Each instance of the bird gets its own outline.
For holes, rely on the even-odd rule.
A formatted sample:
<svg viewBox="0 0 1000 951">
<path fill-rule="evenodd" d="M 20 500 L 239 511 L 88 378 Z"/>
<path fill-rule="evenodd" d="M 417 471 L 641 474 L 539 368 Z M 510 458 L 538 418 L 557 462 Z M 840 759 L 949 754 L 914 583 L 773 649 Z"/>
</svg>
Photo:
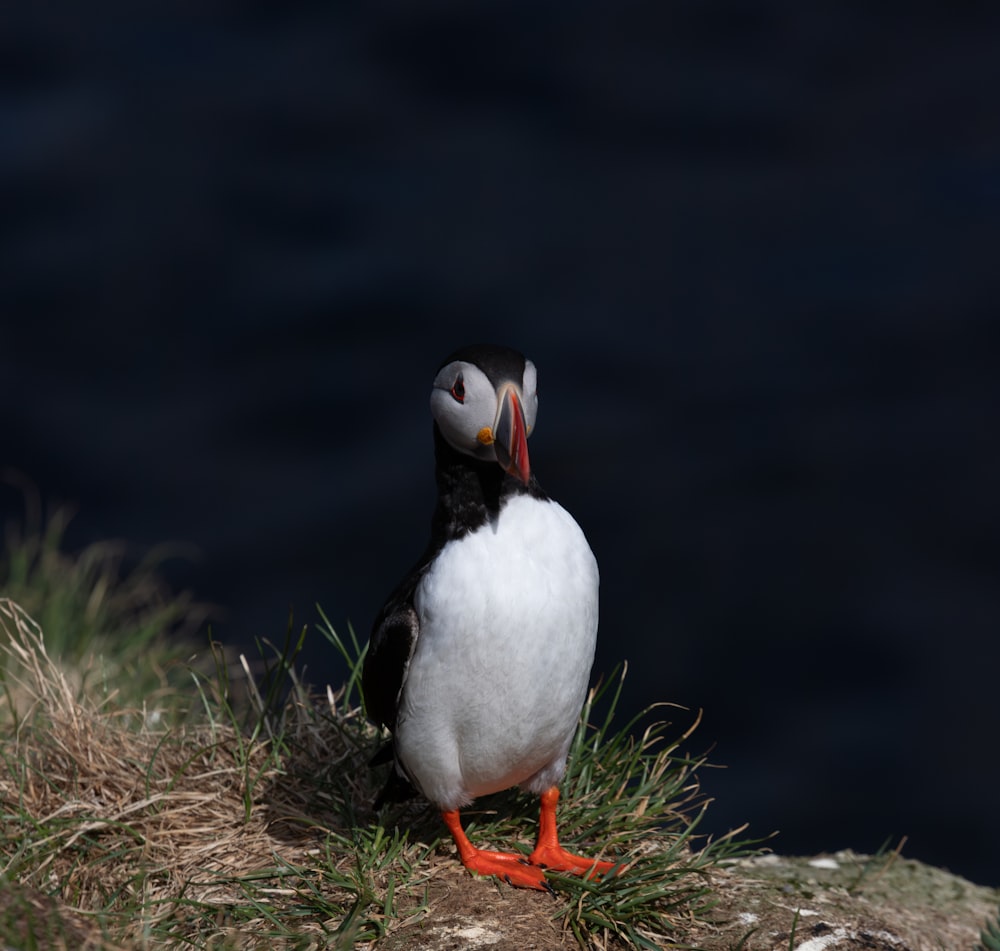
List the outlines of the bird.
<svg viewBox="0 0 1000 951">
<path fill-rule="evenodd" d="M 393 761 L 393 770 L 376 806 L 416 791 L 438 808 L 464 866 L 473 873 L 496 876 L 516 887 L 550 890 L 545 869 L 595 877 L 617 869 L 616 863 L 573 855 L 559 844 L 556 816 L 559 788 L 588 687 L 597 638 L 599 570 L 585 534 L 571 515 L 543 491 L 531 468 L 526 440 L 534 431 L 538 409 L 537 372 L 533 362 L 509 347 L 479 344 L 456 350 L 439 366 L 430 393 L 438 496 L 431 522 L 431 539 L 422 557 L 391 594 L 374 621 L 362 671 L 362 692 L 368 717 L 391 734 L 377 761 Z M 529 856 L 475 847 L 461 825 L 460 810 L 479 797 L 517 786 L 540 796 L 537 842 Z"/>
</svg>

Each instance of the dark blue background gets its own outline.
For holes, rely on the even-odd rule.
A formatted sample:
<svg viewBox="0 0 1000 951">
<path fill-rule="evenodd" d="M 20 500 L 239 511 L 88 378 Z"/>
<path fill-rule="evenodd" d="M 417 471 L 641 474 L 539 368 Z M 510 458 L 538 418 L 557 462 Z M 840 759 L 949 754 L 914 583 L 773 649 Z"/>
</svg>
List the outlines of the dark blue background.
<svg viewBox="0 0 1000 951">
<path fill-rule="evenodd" d="M 427 387 L 440 360 L 457 345 L 488 339 L 522 348 L 540 367 L 541 411 L 531 457 L 542 482 L 584 525 L 602 566 L 602 637 L 596 671 L 629 659 L 628 707 L 669 699 L 706 712 L 693 744 L 729 767 L 701 775 L 713 803 L 704 828 L 721 831 L 745 821 L 785 852 L 878 847 L 887 836 L 909 835 L 906 853 L 999 884 L 1000 597 L 997 302 L 1000 297 L 1000 7 L 964 3 L 938 15 L 853 4 L 435 4 L 232 6 L 228 4 L 12 7 L 0 32 L 0 300 L 1 462 L 25 472 L 48 498 L 78 503 L 71 544 L 120 535 L 137 549 L 169 539 L 192 543 L 200 557 L 167 565 L 172 579 L 225 609 L 214 630 L 232 642 L 282 637 L 289 605 L 307 622 L 318 600 L 336 624 L 366 630 L 383 597 L 424 546 L 433 497 Z M 336 680 L 339 670 L 318 636 L 308 649 L 309 677 Z M 8 518 L 21 512 L 17 491 L 2 492 Z"/>
</svg>

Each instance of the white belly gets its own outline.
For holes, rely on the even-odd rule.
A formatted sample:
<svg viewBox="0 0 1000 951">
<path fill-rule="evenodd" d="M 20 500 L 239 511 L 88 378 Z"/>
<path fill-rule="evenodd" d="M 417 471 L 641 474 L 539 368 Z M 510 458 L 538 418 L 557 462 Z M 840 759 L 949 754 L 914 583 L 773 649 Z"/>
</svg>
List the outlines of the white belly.
<svg viewBox="0 0 1000 951">
<path fill-rule="evenodd" d="M 595 648 L 598 620 L 598 568 L 580 527 L 558 503 L 519 496 L 507 501 L 496 522 L 444 547 L 416 590 L 415 605 L 421 629 L 403 689 L 395 737 L 397 755 L 425 796 L 445 809 L 459 808 L 478 796 L 522 783 L 536 792 L 560 780 L 586 691 Z"/>
</svg>

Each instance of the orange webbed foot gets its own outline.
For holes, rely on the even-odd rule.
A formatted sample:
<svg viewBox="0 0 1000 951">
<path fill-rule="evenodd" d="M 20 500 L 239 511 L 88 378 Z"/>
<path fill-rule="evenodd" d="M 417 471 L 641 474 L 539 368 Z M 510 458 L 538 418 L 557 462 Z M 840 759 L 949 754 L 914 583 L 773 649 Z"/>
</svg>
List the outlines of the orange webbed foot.
<svg viewBox="0 0 1000 951">
<path fill-rule="evenodd" d="M 552 892 L 551 887 L 546 880 L 542 868 L 532 865 L 521 855 L 496 851 L 479 849 L 473 846 L 462 828 L 458 810 L 442 812 L 442 816 L 452 835 L 458 849 L 460 858 L 464 866 L 472 872 L 482 875 L 495 875 L 512 886 Z"/>
<path fill-rule="evenodd" d="M 512 886 L 552 892 L 552 888 L 546 880 L 542 868 L 527 863 L 523 856 L 489 850 L 475 849 L 473 854 L 461 857 L 466 869 L 481 875 L 495 875 Z"/>
<path fill-rule="evenodd" d="M 589 879 L 606 874 L 616 868 L 616 863 L 581 857 L 568 852 L 559 845 L 556 824 L 556 807 L 559 797 L 558 787 L 552 787 L 541 795 L 541 804 L 539 820 L 539 832 L 536 847 L 527 860 L 534 865 L 551 870 L 583 875 Z"/>
<path fill-rule="evenodd" d="M 558 845 L 540 845 L 528 856 L 528 861 L 534 866 L 559 872 L 567 872 L 583 875 L 589 880 L 606 874 L 616 867 L 616 863 L 582 857 L 568 852 Z"/>
<path fill-rule="evenodd" d="M 545 880 L 544 870 L 573 873 L 591 879 L 607 874 L 617 868 L 616 863 L 582 857 L 566 851 L 558 842 L 555 814 L 559 793 L 555 786 L 542 794 L 537 845 L 527 859 L 517 854 L 478 849 L 472 845 L 462 828 L 458 810 L 442 811 L 442 817 L 454 839 L 463 865 L 475 874 L 496 876 L 514 886 L 552 892 L 552 886 Z"/>
</svg>

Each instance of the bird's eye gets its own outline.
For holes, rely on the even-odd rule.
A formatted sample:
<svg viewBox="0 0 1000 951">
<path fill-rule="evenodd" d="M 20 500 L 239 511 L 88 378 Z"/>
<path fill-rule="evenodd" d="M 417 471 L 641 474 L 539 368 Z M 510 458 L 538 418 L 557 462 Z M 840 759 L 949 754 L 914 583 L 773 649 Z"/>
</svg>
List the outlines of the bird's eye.
<svg viewBox="0 0 1000 951">
<path fill-rule="evenodd" d="M 460 374 L 456 379 L 450 391 L 453 398 L 460 403 L 464 403 L 465 391 L 463 376 Z"/>
</svg>

